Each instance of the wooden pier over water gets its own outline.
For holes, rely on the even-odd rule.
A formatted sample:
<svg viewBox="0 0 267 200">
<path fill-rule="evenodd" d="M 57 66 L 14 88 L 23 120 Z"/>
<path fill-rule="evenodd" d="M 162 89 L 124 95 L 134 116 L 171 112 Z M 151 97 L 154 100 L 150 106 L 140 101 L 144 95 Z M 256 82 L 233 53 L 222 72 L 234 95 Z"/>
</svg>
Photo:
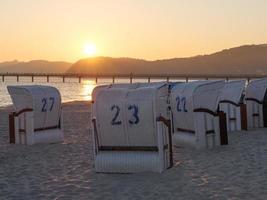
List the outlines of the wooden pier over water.
<svg viewBox="0 0 267 200">
<path fill-rule="evenodd" d="M 155 80 L 163 80 L 170 81 L 174 80 L 175 81 L 179 80 L 187 82 L 191 80 L 205 80 L 222 79 L 227 80 L 244 79 L 248 81 L 259 78 L 267 77 L 267 74 L 219 74 L 165 74 L 161 75 L 157 74 L 72 74 L 60 73 L 56 74 L 50 73 L 0 73 L 0 77 L 2 77 L 2 82 L 5 82 L 5 77 L 16 77 L 17 82 L 19 82 L 21 77 L 30 77 L 33 83 L 36 77 L 41 77 L 46 78 L 46 82 L 50 82 L 50 78 L 56 77 L 57 78 L 61 78 L 63 83 L 65 82 L 66 78 L 75 78 L 80 84 L 83 79 L 91 79 L 95 80 L 96 85 L 99 79 L 110 79 L 112 83 L 116 83 L 116 79 L 129 79 L 129 82 L 132 83 L 134 79 L 140 79 L 144 80 L 145 78 L 149 83 L 152 79 Z"/>
</svg>

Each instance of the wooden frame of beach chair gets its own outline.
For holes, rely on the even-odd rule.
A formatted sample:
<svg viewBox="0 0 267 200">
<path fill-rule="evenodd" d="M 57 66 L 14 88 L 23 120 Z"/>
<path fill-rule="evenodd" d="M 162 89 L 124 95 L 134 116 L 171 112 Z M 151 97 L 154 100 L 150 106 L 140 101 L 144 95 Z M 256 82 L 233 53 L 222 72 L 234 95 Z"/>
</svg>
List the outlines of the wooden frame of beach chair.
<svg viewBox="0 0 267 200">
<path fill-rule="evenodd" d="M 172 154 L 171 129 L 171 122 L 169 118 L 167 101 L 168 97 L 168 86 L 166 83 L 156 84 L 139 84 L 135 86 L 127 84 L 123 86 L 116 85 L 108 86 L 101 86 L 95 89 L 93 93 L 92 126 L 94 146 L 95 166 L 96 172 L 113 173 L 132 173 L 148 171 L 161 172 L 173 166 Z M 115 121 L 112 120 L 113 116 L 108 114 L 113 103 L 119 106 L 121 110 Z M 133 114 L 134 109 L 129 112 L 129 108 L 133 108 L 138 108 L 138 123 Z M 115 123 L 111 126 L 112 121 Z M 134 105 L 137 107 L 130 107 Z M 158 106 L 160 103 L 161 107 Z"/>
</svg>

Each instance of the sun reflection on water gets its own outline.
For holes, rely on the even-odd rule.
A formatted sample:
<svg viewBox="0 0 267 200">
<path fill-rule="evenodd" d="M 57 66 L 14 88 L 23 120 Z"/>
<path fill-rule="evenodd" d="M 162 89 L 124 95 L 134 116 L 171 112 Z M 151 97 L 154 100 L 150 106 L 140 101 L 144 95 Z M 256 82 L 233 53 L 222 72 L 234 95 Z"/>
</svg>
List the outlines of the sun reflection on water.
<svg viewBox="0 0 267 200">
<path fill-rule="evenodd" d="M 92 93 L 93 89 L 97 86 L 94 81 L 89 80 L 85 80 L 84 82 L 83 80 L 82 91 L 83 100 L 89 101 L 92 100 Z"/>
</svg>

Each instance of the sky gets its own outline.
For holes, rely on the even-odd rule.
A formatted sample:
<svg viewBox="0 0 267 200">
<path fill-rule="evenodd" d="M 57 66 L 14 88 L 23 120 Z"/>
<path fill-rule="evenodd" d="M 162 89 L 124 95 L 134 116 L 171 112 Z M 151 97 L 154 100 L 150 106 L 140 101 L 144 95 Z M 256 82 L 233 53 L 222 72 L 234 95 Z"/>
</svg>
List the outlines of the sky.
<svg viewBox="0 0 267 200">
<path fill-rule="evenodd" d="M 185 57 L 208 54 L 228 48 L 249 44 L 260 44 L 267 43 L 267 0 L 262 0 L 0 0 L 0 62 L 14 60 L 26 61 L 40 59 L 55 61 L 65 61 L 74 62 L 81 58 L 92 56 L 130 57 L 151 60 L 179 57 Z"/>
</svg>

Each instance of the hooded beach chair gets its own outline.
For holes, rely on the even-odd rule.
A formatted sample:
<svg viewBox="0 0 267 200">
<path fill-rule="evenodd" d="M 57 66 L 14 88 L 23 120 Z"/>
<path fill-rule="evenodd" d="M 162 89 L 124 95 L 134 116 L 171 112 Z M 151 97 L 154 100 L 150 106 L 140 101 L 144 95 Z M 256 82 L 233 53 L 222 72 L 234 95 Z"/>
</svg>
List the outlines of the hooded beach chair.
<svg viewBox="0 0 267 200">
<path fill-rule="evenodd" d="M 226 114 L 227 127 L 227 131 L 233 131 L 246 130 L 247 128 L 247 121 L 246 106 L 244 103 L 245 88 L 246 82 L 245 80 L 239 80 L 237 81 L 232 81 L 226 82 L 224 87 L 222 89 L 220 94 L 219 109 L 221 111 L 225 112 Z"/>
<path fill-rule="evenodd" d="M 173 118 L 173 143 L 177 145 L 181 145 L 192 146 L 198 148 L 211 148 L 223 144 L 228 144 L 227 135 L 225 113 L 221 112 L 217 112 L 219 94 L 224 85 L 224 81 L 194 81 L 196 82 L 185 83 L 181 83 L 174 85 L 171 91 L 171 107 Z"/>
<path fill-rule="evenodd" d="M 95 168 L 96 172 L 116 173 L 130 173 L 150 171 L 155 172 L 161 172 L 172 166 L 171 124 L 170 119 L 170 113 L 168 105 L 169 95 L 169 85 L 165 83 L 141 84 L 115 84 L 103 86 L 99 86 L 95 88 L 92 95 L 93 99 L 92 119 L 95 159 Z"/>
<path fill-rule="evenodd" d="M 11 97 L 15 110 L 16 111 L 9 115 L 9 125 L 10 143 L 31 145 L 38 143 L 54 143 L 63 141 L 64 137 L 62 126 L 61 101 L 61 97 L 59 92 L 56 88 L 48 86 L 43 86 L 35 85 L 33 86 L 7 86 L 8 91 Z"/>
<path fill-rule="evenodd" d="M 248 128 L 258 128 L 267 127 L 267 95 L 266 91 L 267 87 L 267 78 L 263 78 L 265 79 L 260 79 L 252 81 L 249 83 L 246 90 L 245 99 L 247 107 L 247 120 Z"/>
</svg>

